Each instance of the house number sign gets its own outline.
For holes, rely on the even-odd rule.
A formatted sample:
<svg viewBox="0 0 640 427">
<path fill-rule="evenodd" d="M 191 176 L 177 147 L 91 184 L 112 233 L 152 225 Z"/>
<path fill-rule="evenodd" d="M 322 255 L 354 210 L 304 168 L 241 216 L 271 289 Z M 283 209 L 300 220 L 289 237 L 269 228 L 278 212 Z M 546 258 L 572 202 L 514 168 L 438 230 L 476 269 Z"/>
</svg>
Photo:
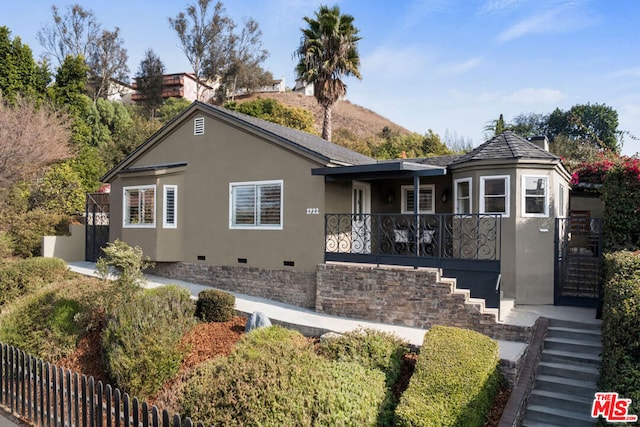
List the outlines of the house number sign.
<svg viewBox="0 0 640 427">
<path fill-rule="evenodd" d="M 306 210 L 306 214 L 309 215 L 319 215 L 319 208 L 307 208 Z"/>
</svg>

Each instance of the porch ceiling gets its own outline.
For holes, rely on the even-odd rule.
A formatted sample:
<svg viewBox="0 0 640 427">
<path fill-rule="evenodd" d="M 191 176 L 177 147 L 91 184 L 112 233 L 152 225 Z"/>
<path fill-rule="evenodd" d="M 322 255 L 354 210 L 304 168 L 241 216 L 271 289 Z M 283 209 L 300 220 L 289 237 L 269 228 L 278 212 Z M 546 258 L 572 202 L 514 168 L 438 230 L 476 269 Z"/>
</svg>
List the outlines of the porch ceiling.
<svg viewBox="0 0 640 427">
<path fill-rule="evenodd" d="M 386 161 L 384 162 L 360 165 L 318 168 L 312 169 L 312 175 L 318 175 L 337 180 L 343 179 L 347 179 L 351 180 L 355 179 L 364 180 L 398 178 L 429 176 L 439 176 L 446 175 L 446 167 L 437 166 L 405 161 L 400 161 L 390 162 Z"/>
</svg>

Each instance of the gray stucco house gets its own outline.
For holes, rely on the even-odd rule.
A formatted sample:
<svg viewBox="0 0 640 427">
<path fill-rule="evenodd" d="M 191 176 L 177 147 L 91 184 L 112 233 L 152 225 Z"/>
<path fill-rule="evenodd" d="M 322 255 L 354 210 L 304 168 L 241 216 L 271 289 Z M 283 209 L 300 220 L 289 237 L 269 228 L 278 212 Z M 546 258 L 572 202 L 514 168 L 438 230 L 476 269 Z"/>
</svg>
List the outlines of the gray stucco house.
<svg viewBox="0 0 640 427">
<path fill-rule="evenodd" d="M 458 287 L 471 289 L 471 295 L 486 299 L 490 307 L 508 298 L 518 304 L 552 304 L 554 300 L 554 220 L 568 214 L 570 176 L 559 158 L 549 152 L 544 139 L 529 141 L 507 131 L 463 155 L 378 161 L 312 135 L 196 101 L 190 107 L 145 142 L 102 178 L 111 185 L 109 240 L 120 239 L 140 247 L 157 264 L 156 273 L 178 277 L 196 269 L 200 275 L 218 275 L 221 281 L 234 276 L 237 283 L 249 281 L 254 294 L 313 308 L 314 279 L 318 266 L 330 262 L 441 268 L 444 276 L 458 278 Z"/>
</svg>

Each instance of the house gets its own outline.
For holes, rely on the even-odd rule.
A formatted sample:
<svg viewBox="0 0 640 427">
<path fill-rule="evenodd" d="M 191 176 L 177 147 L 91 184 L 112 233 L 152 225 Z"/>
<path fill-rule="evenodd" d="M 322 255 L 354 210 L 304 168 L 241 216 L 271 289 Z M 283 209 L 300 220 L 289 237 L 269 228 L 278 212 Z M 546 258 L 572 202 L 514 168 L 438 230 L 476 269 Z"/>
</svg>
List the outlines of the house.
<svg viewBox="0 0 640 427">
<path fill-rule="evenodd" d="M 163 99 L 167 99 L 171 97 L 178 98 L 183 98 L 192 101 L 198 100 L 208 102 L 215 96 L 215 91 L 219 84 L 210 82 L 199 82 L 199 90 L 195 75 L 192 73 L 176 73 L 174 74 L 167 74 L 163 76 L 163 88 L 162 95 Z M 144 95 L 136 92 L 132 96 L 132 101 L 138 101 L 144 98 Z M 131 87 L 136 88 L 135 80 Z M 198 89 L 200 93 L 198 95 Z"/>
<path fill-rule="evenodd" d="M 197 101 L 146 141 L 102 178 L 111 185 L 109 240 L 120 239 L 139 247 L 156 263 L 155 274 L 201 282 L 335 314 L 364 312 L 363 317 L 396 302 L 369 293 L 376 282 L 376 266 L 398 265 L 397 272 L 385 273 L 383 286 L 395 286 L 401 276 L 417 293 L 424 292 L 420 277 L 449 289 L 452 283 L 443 277 L 456 277 L 458 287 L 471 289 L 471 296 L 485 299 L 488 306 L 498 307 L 501 300 L 509 299 L 518 304 L 554 304 L 555 219 L 567 215 L 570 177 L 559 158 L 545 149 L 544 140 L 529 141 L 507 131 L 464 155 L 378 161 L 312 135 Z M 422 267 L 441 268 L 442 275 L 429 276 Z M 445 310 L 437 301 L 429 301 L 432 311 Z M 389 321 L 414 325 L 430 323 L 393 319 Z M 354 269 L 350 273 L 333 267 L 334 262 Z M 389 291 L 399 299 L 404 289 L 396 287 Z M 417 308 L 400 307 L 398 316 Z"/>
<path fill-rule="evenodd" d="M 286 93 L 286 85 L 284 77 L 280 79 L 273 79 L 270 83 L 260 87 L 256 88 L 249 88 L 245 87 L 237 88 L 233 93 L 234 96 L 239 96 L 260 93 Z"/>
<path fill-rule="evenodd" d="M 295 87 L 294 85 L 293 91 L 297 93 L 301 93 L 306 96 L 313 96 L 314 94 L 314 87 L 313 83 L 307 83 L 299 79 L 298 78 L 295 82 Z"/>
</svg>

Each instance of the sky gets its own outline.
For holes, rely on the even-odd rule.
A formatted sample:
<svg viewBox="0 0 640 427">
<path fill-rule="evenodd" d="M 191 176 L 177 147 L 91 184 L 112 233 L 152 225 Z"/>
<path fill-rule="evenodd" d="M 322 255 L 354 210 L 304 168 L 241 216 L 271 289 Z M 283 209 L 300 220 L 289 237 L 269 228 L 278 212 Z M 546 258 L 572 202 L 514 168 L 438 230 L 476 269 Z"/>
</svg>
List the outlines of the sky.
<svg viewBox="0 0 640 427">
<path fill-rule="evenodd" d="M 342 13 L 351 14 L 362 38 L 358 45 L 363 79 L 347 78 L 347 100 L 373 111 L 414 132 L 424 134 L 430 129 L 442 136 L 465 138 L 476 146 L 488 139 L 484 128 L 502 113 L 507 122 L 522 113 L 550 113 L 556 108 L 566 110 L 577 104 L 605 104 L 618 111 L 620 128 L 639 139 L 625 138 L 622 153 L 630 156 L 640 151 L 640 2 L 635 0 L 339 0 L 334 2 L 305 0 L 225 0 L 226 13 L 239 24 L 248 18 L 256 19 L 263 34 L 263 46 L 271 54 L 263 66 L 277 78 L 284 78 L 288 87 L 293 87 L 295 78 L 293 53 L 299 44 L 304 16 L 312 16 L 321 4 L 338 5 Z M 51 5 L 56 4 L 64 13 L 70 5 L 77 3 L 92 11 L 105 30 L 119 27 L 129 57 L 130 76 L 134 76 L 147 49 L 152 49 L 164 63 L 167 73 L 190 72 L 191 68 L 168 21 L 196 0 L 138 0 L 82 1 L 0 0 L 0 26 L 5 25 L 33 50 L 36 60 L 46 53 L 35 37 L 38 31 L 52 23 Z"/>
</svg>

